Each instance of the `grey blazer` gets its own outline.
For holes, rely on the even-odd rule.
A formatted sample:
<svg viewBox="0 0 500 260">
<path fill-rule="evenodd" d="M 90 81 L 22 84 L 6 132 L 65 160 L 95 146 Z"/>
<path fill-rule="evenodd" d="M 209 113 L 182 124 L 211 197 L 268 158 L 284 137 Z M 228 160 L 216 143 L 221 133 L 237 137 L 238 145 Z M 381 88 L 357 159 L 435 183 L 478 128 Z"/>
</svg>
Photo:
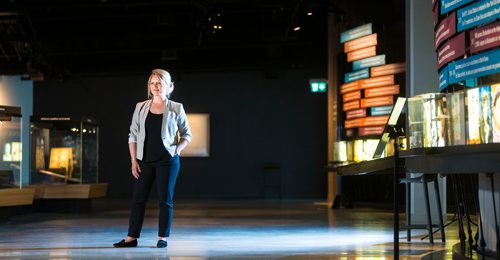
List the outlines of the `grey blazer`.
<svg viewBox="0 0 500 260">
<path fill-rule="evenodd" d="M 175 155 L 175 149 L 180 139 L 184 139 L 190 143 L 192 136 L 187 117 L 182 104 L 167 99 L 163 113 L 163 116 L 161 132 L 161 136 L 165 147 L 172 157 Z M 137 143 L 137 151 L 136 158 L 142 161 L 144 146 L 144 141 L 146 136 L 145 127 L 145 122 L 153 100 L 148 100 L 137 103 L 131 122 L 128 143 Z"/>
</svg>

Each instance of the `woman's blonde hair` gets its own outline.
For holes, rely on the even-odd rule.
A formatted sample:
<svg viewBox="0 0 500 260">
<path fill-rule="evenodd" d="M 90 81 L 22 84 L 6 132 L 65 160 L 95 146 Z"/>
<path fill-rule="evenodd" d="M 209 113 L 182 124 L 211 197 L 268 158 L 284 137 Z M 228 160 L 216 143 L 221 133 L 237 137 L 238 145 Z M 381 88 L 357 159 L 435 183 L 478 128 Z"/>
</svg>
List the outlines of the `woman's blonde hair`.
<svg viewBox="0 0 500 260">
<path fill-rule="evenodd" d="M 163 88 L 165 88 L 166 92 L 166 98 L 169 98 L 174 89 L 174 83 L 172 82 L 170 74 L 166 71 L 161 69 L 154 69 L 149 77 L 147 85 L 148 97 L 148 98 L 152 98 L 150 87 L 151 80 L 153 76 L 157 76 L 160 80 L 162 84 Z"/>
</svg>

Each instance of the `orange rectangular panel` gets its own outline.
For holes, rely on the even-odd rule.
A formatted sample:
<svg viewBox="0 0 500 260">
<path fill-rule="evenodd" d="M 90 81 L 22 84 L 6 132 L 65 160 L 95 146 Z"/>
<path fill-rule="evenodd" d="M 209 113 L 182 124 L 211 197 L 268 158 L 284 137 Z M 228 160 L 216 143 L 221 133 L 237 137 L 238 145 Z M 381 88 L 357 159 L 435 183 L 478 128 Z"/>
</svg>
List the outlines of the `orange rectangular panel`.
<svg viewBox="0 0 500 260">
<path fill-rule="evenodd" d="M 361 49 L 347 53 L 347 61 L 349 62 L 362 59 L 364 58 L 371 57 L 376 55 L 376 46 L 372 46 L 370 47 L 369 47 Z"/>
<path fill-rule="evenodd" d="M 389 64 L 380 66 L 372 67 L 370 69 L 370 73 L 371 77 L 375 77 L 380 76 L 394 74 L 405 72 L 406 68 L 406 67 L 405 63 L 392 63 L 394 64 Z"/>
<path fill-rule="evenodd" d="M 364 123 L 364 119 L 366 118 L 356 118 L 358 119 L 345 120 L 344 124 L 346 129 L 349 128 L 354 128 L 362 126 Z"/>
<path fill-rule="evenodd" d="M 359 81 L 355 81 L 347 83 L 346 83 L 341 86 L 340 90 L 341 94 L 343 94 L 349 92 L 350 92 L 361 89 L 360 88 Z"/>
<path fill-rule="evenodd" d="M 357 90 L 359 91 L 351 92 L 350 92 L 346 94 L 342 95 L 342 100 L 344 103 L 349 101 L 356 100 L 362 99 L 361 98 L 361 90 Z"/>
<path fill-rule="evenodd" d="M 369 107 L 378 106 L 390 105 L 394 104 L 394 100 L 393 96 L 383 96 L 381 97 L 367 98 L 361 99 L 361 108 L 365 108 Z"/>
<path fill-rule="evenodd" d="M 362 80 L 361 79 L 359 85 L 360 83 L 361 89 L 363 89 L 377 87 L 392 85 L 396 84 L 395 83 L 394 75 L 385 75 L 387 76 L 374 77 Z"/>
<path fill-rule="evenodd" d="M 365 48 L 377 45 L 377 34 L 375 33 L 370 35 L 369 35 L 359 38 L 349 41 L 344 43 L 344 52 L 346 53 Z"/>
<path fill-rule="evenodd" d="M 371 117 L 366 117 L 364 121 L 362 126 L 384 126 L 386 125 L 389 118 L 389 116 L 369 116 Z"/>
<path fill-rule="evenodd" d="M 343 104 L 343 111 L 346 111 L 360 108 L 360 104 L 359 100 L 355 100 L 353 101 L 347 102 Z"/>
<path fill-rule="evenodd" d="M 364 90 L 364 97 L 367 98 L 382 96 L 394 95 L 398 95 L 400 92 L 400 86 L 398 85 L 391 85 L 389 86 L 380 87 L 374 88 L 369 88 Z"/>
</svg>

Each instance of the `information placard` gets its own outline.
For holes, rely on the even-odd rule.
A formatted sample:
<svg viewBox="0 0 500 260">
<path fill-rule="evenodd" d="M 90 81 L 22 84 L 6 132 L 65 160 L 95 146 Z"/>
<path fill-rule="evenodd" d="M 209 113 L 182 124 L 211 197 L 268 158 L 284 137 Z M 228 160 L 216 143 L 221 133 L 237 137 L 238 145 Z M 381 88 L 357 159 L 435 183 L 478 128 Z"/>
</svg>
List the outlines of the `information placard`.
<svg viewBox="0 0 500 260">
<path fill-rule="evenodd" d="M 359 38 L 367 35 L 372 34 L 372 24 L 370 23 L 368 24 L 362 25 L 357 27 L 341 33 L 340 40 L 341 43 Z"/>
<path fill-rule="evenodd" d="M 366 58 L 359 60 L 353 62 L 353 70 L 358 70 L 364 68 L 368 68 L 370 67 L 384 65 L 385 63 L 385 54 L 380 55 L 375 56 L 367 58 Z"/>
<path fill-rule="evenodd" d="M 438 27 L 435 32 L 435 49 L 438 49 L 439 45 L 444 41 L 456 33 L 456 18 L 455 13 L 453 13 L 442 21 L 438 26 Z"/>
<path fill-rule="evenodd" d="M 439 74 L 439 90 L 441 91 L 445 89 L 449 84 L 448 79 L 448 74 L 449 72 L 447 64 L 446 66 L 444 66 L 442 70 Z"/>
<path fill-rule="evenodd" d="M 406 68 L 406 67 L 405 63 L 393 63 L 391 64 L 383 65 L 370 68 L 370 73 L 371 77 L 374 77 L 386 75 L 396 74 L 400 73 L 405 72 Z"/>
<path fill-rule="evenodd" d="M 366 109 L 365 109 L 361 108 L 363 109 L 359 109 L 348 111 L 346 113 L 346 119 L 351 119 L 356 118 L 365 117 L 367 116 L 367 112 Z"/>
<path fill-rule="evenodd" d="M 471 0 L 441 0 L 441 14 L 444 14 L 449 12 L 459 7 L 469 3 L 473 1 Z"/>
<path fill-rule="evenodd" d="M 439 48 L 437 54 L 437 59 L 438 69 L 449 62 L 459 57 L 460 57 L 464 56 L 465 52 L 465 32 L 463 32 L 448 41 Z"/>
<path fill-rule="evenodd" d="M 371 107 L 370 111 L 372 116 L 386 115 L 390 114 L 393 108 L 393 105 L 389 106 L 383 106 Z"/>
<path fill-rule="evenodd" d="M 345 73 L 344 78 L 344 82 L 346 82 L 346 83 L 361 79 L 368 78 L 369 76 L 369 70 L 370 69 L 366 68 L 364 69 L 363 69 L 356 71 Z"/>
<path fill-rule="evenodd" d="M 361 89 L 360 84 L 359 86 L 359 81 L 351 81 L 353 82 L 346 83 L 341 86 L 340 90 L 341 94 L 343 94 L 354 91 Z"/>
<path fill-rule="evenodd" d="M 362 59 L 364 58 L 371 57 L 376 55 L 376 46 L 372 46 L 370 47 L 369 47 L 361 49 L 347 53 L 347 61 L 349 62 Z"/>
<path fill-rule="evenodd" d="M 357 50 L 372 46 L 377 45 L 377 34 L 375 33 L 370 35 L 369 35 L 353 40 L 344 43 L 344 52 L 346 53 Z"/>
<path fill-rule="evenodd" d="M 395 83 L 394 75 L 385 75 L 387 76 L 374 77 L 362 80 L 360 82 L 361 89 L 371 88 L 376 87 L 391 85 L 394 85 Z"/>
<path fill-rule="evenodd" d="M 471 42 L 470 47 L 470 53 L 474 53 L 485 50 L 500 46 L 500 22 L 497 22 L 486 26 L 480 27 L 470 32 L 470 37 Z"/>
<path fill-rule="evenodd" d="M 497 49 L 472 56 L 465 59 L 450 63 L 448 66 L 449 72 L 449 84 L 454 83 L 466 80 L 466 79 L 479 77 L 496 73 L 500 73 L 500 49 Z"/>
<path fill-rule="evenodd" d="M 494 20 L 500 18 L 500 0 L 483 0 L 465 7 L 457 11 L 457 29 L 459 32 Z"/>
<path fill-rule="evenodd" d="M 398 85 L 391 85 L 389 86 L 380 87 L 374 88 L 369 88 L 364 90 L 364 97 L 366 98 L 382 96 L 393 95 L 398 95 L 400 92 L 400 86 Z"/>
</svg>

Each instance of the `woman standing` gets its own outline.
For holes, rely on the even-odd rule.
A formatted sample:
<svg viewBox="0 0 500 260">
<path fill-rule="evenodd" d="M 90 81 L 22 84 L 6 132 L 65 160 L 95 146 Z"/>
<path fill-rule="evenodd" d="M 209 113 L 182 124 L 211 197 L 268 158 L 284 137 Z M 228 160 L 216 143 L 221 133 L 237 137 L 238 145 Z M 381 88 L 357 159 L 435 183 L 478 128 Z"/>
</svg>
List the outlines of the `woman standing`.
<svg viewBox="0 0 500 260">
<path fill-rule="evenodd" d="M 168 99 L 174 88 L 170 75 L 166 70 L 156 69 L 151 72 L 148 82 L 148 100 L 138 103 L 133 114 L 129 137 L 129 148 L 131 159 L 131 170 L 134 178 L 133 195 L 128 233 L 127 237 L 114 245 L 116 247 L 136 247 L 143 223 L 146 204 L 153 181 L 156 180 L 159 204 L 158 243 L 157 248 L 164 248 L 168 245 L 166 240 L 169 236 L 173 212 L 173 196 L 176 179 L 179 171 L 179 154 L 191 140 L 192 136 L 185 111 L 182 104 Z"/>
</svg>

